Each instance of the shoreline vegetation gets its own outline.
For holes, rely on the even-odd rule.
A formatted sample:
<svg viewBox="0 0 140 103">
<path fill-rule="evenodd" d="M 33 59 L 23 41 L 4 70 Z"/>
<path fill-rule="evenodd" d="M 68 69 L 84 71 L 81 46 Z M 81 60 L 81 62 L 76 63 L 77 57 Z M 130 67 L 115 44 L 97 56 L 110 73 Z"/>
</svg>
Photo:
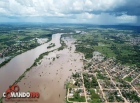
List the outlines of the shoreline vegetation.
<svg viewBox="0 0 140 103">
<path fill-rule="evenodd" d="M 25 50 L 21 52 L 16 54 L 8 59 L 4 61 L 0 64 L 0 68 L 7 64 L 9 62 L 15 57 L 16 57 L 16 56 L 28 51 L 36 48 L 37 47 L 43 45 L 41 44 L 42 45 L 37 45 L 33 47 L 28 49 L 29 50 Z M 48 40 L 49 41 L 45 42 L 46 43 L 50 42 L 52 38 L 48 38 Z"/>
<path fill-rule="evenodd" d="M 34 67 L 38 65 L 40 60 L 42 60 L 44 56 L 48 55 L 49 53 L 54 51 L 57 50 L 59 51 L 64 49 L 66 46 L 65 42 L 62 40 L 62 35 L 60 39 L 61 46 L 58 48 L 51 51 L 40 54 L 39 57 L 34 60 L 34 62 L 31 67 L 27 68 L 23 74 L 16 80 L 15 81 L 11 86 L 18 83 L 19 82 L 25 77 L 26 73 L 32 69 Z M 3 97 L 0 98 L 0 103 L 4 103 L 2 101 Z"/>
<path fill-rule="evenodd" d="M 47 49 L 51 48 L 55 46 L 55 43 L 51 43 L 47 48 Z"/>
<path fill-rule="evenodd" d="M 67 47 L 66 43 L 62 40 L 63 36 L 61 36 L 60 41 L 61 47 L 58 48 L 58 51 L 62 50 Z M 64 33 L 64 35 L 65 35 L 65 34 Z"/>
<path fill-rule="evenodd" d="M 10 63 L 10 61 L 13 57 L 12 58 L 10 57 L 11 58 L 7 59 L 0 64 L 0 68 L 7 64 L 9 61 Z"/>
</svg>

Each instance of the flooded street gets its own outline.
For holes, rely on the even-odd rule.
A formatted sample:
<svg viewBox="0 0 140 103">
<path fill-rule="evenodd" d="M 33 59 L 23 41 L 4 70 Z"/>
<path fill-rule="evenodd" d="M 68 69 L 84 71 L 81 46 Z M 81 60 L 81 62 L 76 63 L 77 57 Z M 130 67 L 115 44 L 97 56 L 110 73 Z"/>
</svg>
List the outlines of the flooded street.
<svg viewBox="0 0 140 103">
<path fill-rule="evenodd" d="M 58 34 L 54 34 L 52 35 L 52 39 L 51 41 L 40 46 L 34 49 L 28 51 L 17 56 L 11 60 L 11 61 L 1 68 L 0 69 L 0 96 L 2 96 L 2 93 L 6 91 L 9 86 L 10 85 L 14 83 L 23 72 L 33 64 L 35 59 L 41 54 L 47 51 L 48 51 L 55 49 L 61 46 L 60 42 L 60 38 L 62 34 L 63 33 L 56 33 Z M 48 50 L 47 50 L 47 46 L 52 43 L 55 43 L 56 46 Z"/>
</svg>

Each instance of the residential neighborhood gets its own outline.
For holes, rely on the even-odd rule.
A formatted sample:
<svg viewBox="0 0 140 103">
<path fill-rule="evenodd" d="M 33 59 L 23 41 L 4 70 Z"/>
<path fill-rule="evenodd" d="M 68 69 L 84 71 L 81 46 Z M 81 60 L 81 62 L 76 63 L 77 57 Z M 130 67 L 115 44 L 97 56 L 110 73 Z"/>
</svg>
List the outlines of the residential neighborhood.
<svg viewBox="0 0 140 103">
<path fill-rule="evenodd" d="M 89 60 L 85 60 L 83 59 L 84 64 L 83 71 L 79 73 L 76 73 L 72 75 L 67 87 L 67 102 L 70 103 L 115 103 L 139 103 L 140 101 L 140 87 L 139 89 L 140 81 L 140 71 L 138 67 L 132 66 L 133 67 L 128 66 L 120 65 L 122 64 L 116 62 L 115 59 L 111 58 L 105 59 L 102 54 L 98 52 L 94 52 L 93 54 L 93 58 Z"/>
</svg>

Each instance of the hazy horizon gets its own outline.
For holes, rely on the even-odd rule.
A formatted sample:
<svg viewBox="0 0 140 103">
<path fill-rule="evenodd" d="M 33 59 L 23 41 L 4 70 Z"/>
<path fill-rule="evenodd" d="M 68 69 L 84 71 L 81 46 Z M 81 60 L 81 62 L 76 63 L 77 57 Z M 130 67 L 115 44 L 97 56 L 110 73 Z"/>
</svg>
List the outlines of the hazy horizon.
<svg viewBox="0 0 140 103">
<path fill-rule="evenodd" d="M 53 23 L 68 24 L 85 24 L 104 25 L 140 25 L 140 1 L 138 0 L 60 0 L 62 1 L 54 0 L 6 0 L 1 0 L 0 3 L 0 23 L 15 23 L 13 22 L 20 23 L 24 22 L 27 23 Z"/>
</svg>

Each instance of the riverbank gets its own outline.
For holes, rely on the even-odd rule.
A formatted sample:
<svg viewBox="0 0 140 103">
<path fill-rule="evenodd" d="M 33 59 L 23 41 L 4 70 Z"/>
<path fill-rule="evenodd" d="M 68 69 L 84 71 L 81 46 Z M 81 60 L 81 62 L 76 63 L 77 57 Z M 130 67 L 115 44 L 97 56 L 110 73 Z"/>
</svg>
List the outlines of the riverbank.
<svg viewBox="0 0 140 103">
<path fill-rule="evenodd" d="M 51 41 L 40 46 L 34 49 L 30 50 L 15 57 L 13 59 L 0 69 L 0 76 L 1 86 L 0 93 L 2 97 L 2 93 L 5 92 L 8 87 L 15 82 L 16 79 L 17 81 L 17 77 L 18 78 L 25 72 L 27 68 L 31 67 L 34 62 L 34 59 L 35 61 L 37 57 L 38 58 L 40 54 L 51 51 L 60 47 L 61 46 L 60 42 L 60 38 L 62 34 L 63 33 L 56 33 L 58 34 L 54 34 L 52 35 L 52 39 Z M 51 43 L 55 43 L 56 44 L 55 47 L 53 47 L 49 49 L 47 49 L 47 46 L 51 44 Z"/>
<path fill-rule="evenodd" d="M 41 63 L 39 63 L 43 58 L 43 57 L 48 55 L 50 53 L 57 50 L 63 50 L 66 46 L 66 45 L 62 39 L 61 37 L 60 39 L 61 47 L 60 47 L 57 49 L 47 52 L 44 53 L 39 55 L 39 56 L 34 62 L 30 68 L 26 69 L 26 71 L 16 80 L 15 81 L 11 86 L 18 83 L 25 77 L 27 72 L 28 72 L 34 67 L 39 65 Z M 2 102 L 3 97 L 0 98 L 0 103 Z M 52 43 L 51 42 L 51 44 L 52 44 Z M 53 44 L 54 44 L 54 43 L 53 42 Z M 53 47 L 54 47 L 54 46 L 53 45 Z M 11 60 L 11 59 L 10 58 L 10 60 Z"/>
<path fill-rule="evenodd" d="M 24 77 L 18 84 L 20 87 L 21 91 L 28 91 L 28 90 L 32 91 L 36 91 L 40 93 L 40 97 L 38 101 L 38 103 L 57 103 L 65 103 L 64 99 L 65 101 L 66 90 L 64 85 L 67 80 L 72 74 L 73 73 L 77 71 L 81 71 L 82 65 L 83 67 L 83 62 L 79 60 L 82 58 L 82 55 L 78 53 L 75 53 L 75 49 L 74 40 L 69 38 L 65 39 L 61 38 L 65 41 L 63 42 L 66 43 L 67 47 L 62 50 L 57 51 L 59 50 L 58 49 L 53 51 L 53 52 L 48 53 L 48 55 L 43 56 L 43 59 L 39 60 L 39 64 L 36 66 L 32 67 L 32 69 L 28 71 Z"/>
<path fill-rule="evenodd" d="M 9 60 L 11 60 L 18 55 L 22 54 L 23 53 L 35 48 L 39 46 L 41 46 L 41 44 L 39 45 L 35 45 L 34 47 L 28 48 L 28 50 L 27 49 L 17 53 L 12 56 L 8 59 L 7 59 L 1 63 L 0 64 L 0 68 L 5 65 L 9 62 L 11 61 Z M 47 42 L 44 43 L 46 43 L 50 42 L 52 38 L 48 38 Z"/>
</svg>

